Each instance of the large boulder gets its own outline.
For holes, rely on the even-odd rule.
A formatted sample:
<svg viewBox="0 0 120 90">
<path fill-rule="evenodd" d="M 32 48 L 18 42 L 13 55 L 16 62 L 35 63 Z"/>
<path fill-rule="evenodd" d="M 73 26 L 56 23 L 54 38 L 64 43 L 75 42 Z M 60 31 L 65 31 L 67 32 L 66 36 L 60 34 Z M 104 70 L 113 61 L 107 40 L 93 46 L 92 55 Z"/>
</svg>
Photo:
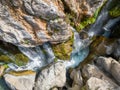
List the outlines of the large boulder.
<svg viewBox="0 0 120 90">
<path fill-rule="evenodd" d="M 99 57 L 96 61 L 99 66 L 113 76 L 115 79 L 119 84 L 120 86 L 120 63 L 118 62 L 114 59 L 110 57 L 109 58 L 103 57 Z"/>
<path fill-rule="evenodd" d="M 24 75 L 17 76 L 9 74 L 5 74 L 4 77 L 5 81 L 9 87 L 13 90 L 32 90 L 34 86 L 34 84 L 36 73 L 30 73 L 32 74 Z"/>
<path fill-rule="evenodd" d="M 42 44 L 45 42 L 49 41 L 52 43 L 58 43 L 63 42 L 67 40 L 72 36 L 72 32 L 69 25 L 63 20 L 58 20 L 58 18 L 63 18 L 65 15 L 63 11 L 64 11 L 63 5 L 61 1 L 61 0 L 22 0 L 11 0 L 11 2 L 10 2 L 6 0 L 1 0 L 0 3 L 0 40 L 11 43 L 15 45 L 24 46 L 28 47 L 29 46 L 34 46 Z M 51 28 L 51 32 L 50 32 L 47 27 Z M 53 22 L 49 21 L 51 20 L 56 20 Z M 59 29 L 55 27 L 57 27 L 58 25 Z M 60 38 L 57 37 L 59 36 Z M 52 31 L 52 35 L 51 33 Z"/>
<path fill-rule="evenodd" d="M 87 90 L 119 90 L 120 88 L 115 87 L 107 81 L 106 80 L 102 80 L 94 77 L 92 77 L 87 81 L 86 86 Z"/>
<path fill-rule="evenodd" d="M 66 79 L 66 70 L 64 64 L 62 62 L 58 62 L 54 64 L 53 64 L 47 68 L 44 69 L 39 73 L 37 78 L 36 79 L 35 87 L 34 90 L 48 90 L 54 87 L 63 87 L 65 85 Z"/>
<path fill-rule="evenodd" d="M 43 44 L 44 42 L 48 42 L 49 40 L 52 44 L 56 44 L 61 43 L 67 41 L 71 36 L 72 38 L 72 32 L 71 27 L 68 23 L 66 19 L 68 16 L 69 20 L 67 20 L 72 22 L 70 23 L 75 23 L 76 21 L 80 21 L 79 17 L 83 18 L 85 16 L 93 16 L 93 15 L 98 8 L 103 5 L 104 0 L 93 0 L 95 1 L 89 0 L 45 0 L 11 0 L 10 2 L 7 0 L 1 0 L 0 3 L 0 40 L 11 43 L 15 45 L 20 46 L 31 47 Z M 70 13 L 69 11 L 71 11 L 75 13 L 78 17 L 78 18 Z M 73 17 L 72 18 L 73 20 L 70 19 L 68 15 L 69 13 L 71 17 L 72 15 Z M 66 9 L 67 7 L 71 8 L 67 10 Z M 68 12 L 68 14 L 65 13 Z"/>
<path fill-rule="evenodd" d="M 109 77 L 107 73 L 105 73 L 96 66 L 94 65 L 87 64 L 87 66 L 86 64 L 82 70 L 82 73 L 85 79 L 86 77 L 87 81 L 89 79 L 92 77 L 94 77 L 104 80 L 108 81 L 108 82 L 116 87 L 118 87 L 118 86 L 115 82 L 113 78 Z"/>
</svg>

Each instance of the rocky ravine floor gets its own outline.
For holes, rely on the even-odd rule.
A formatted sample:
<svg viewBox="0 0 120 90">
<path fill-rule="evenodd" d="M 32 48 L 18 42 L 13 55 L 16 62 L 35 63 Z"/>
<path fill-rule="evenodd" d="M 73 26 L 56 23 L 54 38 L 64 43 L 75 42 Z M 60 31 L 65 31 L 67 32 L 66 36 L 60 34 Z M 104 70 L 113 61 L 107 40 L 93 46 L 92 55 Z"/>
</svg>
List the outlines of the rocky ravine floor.
<svg viewBox="0 0 120 90">
<path fill-rule="evenodd" d="M 70 82 L 66 82 L 66 70 L 63 63 L 62 62 L 58 62 L 50 65 L 49 67 L 45 68 L 40 72 L 38 73 L 32 72 L 28 74 L 24 74 L 19 76 L 19 73 L 17 76 L 9 74 L 5 74 L 4 77 L 5 80 L 8 86 L 13 90 L 51 90 L 49 89 L 54 90 L 120 90 L 120 63 L 114 59 L 110 57 L 102 57 L 102 56 L 100 57 L 93 62 L 95 63 L 85 65 L 82 69 L 73 69 L 70 74 L 70 77 L 72 81 L 72 86 L 69 85 Z"/>
</svg>

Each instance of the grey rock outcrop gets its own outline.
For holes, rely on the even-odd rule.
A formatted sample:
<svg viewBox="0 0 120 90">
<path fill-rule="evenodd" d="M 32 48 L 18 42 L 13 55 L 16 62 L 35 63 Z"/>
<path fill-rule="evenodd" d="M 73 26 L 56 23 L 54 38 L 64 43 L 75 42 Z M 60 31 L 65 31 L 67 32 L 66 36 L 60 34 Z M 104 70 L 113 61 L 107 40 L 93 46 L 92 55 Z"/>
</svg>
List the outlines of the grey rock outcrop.
<svg viewBox="0 0 120 90">
<path fill-rule="evenodd" d="M 97 66 L 88 64 L 89 65 L 84 66 L 83 70 L 82 68 L 82 72 L 83 76 L 87 79 L 90 79 L 91 77 L 95 77 L 100 79 L 108 81 L 108 82 L 116 87 L 118 87 L 118 86 L 114 81 L 114 80 L 110 78 L 105 74 L 104 73 L 104 72 L 100 70 Z"/>
<path fill-rule="evenodd" d="M 9 87 L 13 90 L 32 90 L 34 86 L 34 84 L 36 73 L 34 73 L 32 74 L 26 75 L 16 76 L 9 74 L 5 74 L 4 77 L 5 81 Z"/>
<path fill-rule="evenodd" d="M 62 18 L 65 17 L 63 5 L 61 1 L 61 0 L 23 0 L 11 0 L 11 2 L 9 2 L 5 0 L 1 0 L 0 3 L 0 40 L 11 43 L 18 46 L 23 46 L 30 47 L 42 44 L 45 42 L 49 41 L 52 43 L 59 43 L 67 40 L 72 36 L 72 32 L 69 25 L 63 20 L 61 22 L 65 24 L 59 24 L 59 29 L 58 31 L 60 39 L 56 34 L 56 31 L 55 31 L 51 29 L 54 34 L 51 35 L 47 29 L 47 25 L 50 20 L 56 20 L 56 22 L 58 18 Z M 53 25 L 55 25 L 54 23 Z M 63 34 L 64 32 L 64 36 Z"/>
<path fill-rule="evenodd" d="M 97 63 L 101 68 L 105 70 L 115 78 L 115 79 L 119 84 L 120 86 L 120 63 L 118 62 L 114 59 L 110 57 L 109 58 L 103 57 L 99 57 L 96 62 L 97 62 Z"/>
<path fill-rule="evenodd" d="M 86 86 L 87 90 L 119 90 L 120 88 L 116 88 L 111 84 L 107 81 L 106 80 L 102 80 L 94 77 L 92 77 L 87 81 Z"/>
<path fill-rule="evenodd" d="M 35 88 L 33 89 L 38 90 L 48 90 L 54 87 L 63 87 L 65 85 L 66 79 L 66 70 L 64 64 L 61 62 L 57 62 L 59 63 L 56 63 L 47 68 L 44 69 L 39 73 L 37 79 L 36 77 L 36 81 Z"/>
<path fill-rule="evenodd" d="M 69 0 L 25 0 L 11 0 L 10 2 L 6 0 L 1 0 L 0 3 L 0 40 L 11 43 L 15 45 L 20 46 L 31 47 L 43 44 L 44 42 L 48 42 L 49 40 L 52 44 L 56 44 L 67 41 L 71 36 L 72 38 L 72 32 L 71 27 L 65 19 L 67 16 L 65 8 L 66 8 L 66 5 L 70 8 L 70 10 L 77 14 L 78 17 L 86 16 L 90 15 L 89 16 L 93 15 L 93 14 L 97 8 L 98 8 L 103 4 L 104 0 L 95 0 L 94 2 L 90 0 Z M 74 19 L 77 19 L 74 21 L 80 21 L 75 15 Z"/>
</svg>

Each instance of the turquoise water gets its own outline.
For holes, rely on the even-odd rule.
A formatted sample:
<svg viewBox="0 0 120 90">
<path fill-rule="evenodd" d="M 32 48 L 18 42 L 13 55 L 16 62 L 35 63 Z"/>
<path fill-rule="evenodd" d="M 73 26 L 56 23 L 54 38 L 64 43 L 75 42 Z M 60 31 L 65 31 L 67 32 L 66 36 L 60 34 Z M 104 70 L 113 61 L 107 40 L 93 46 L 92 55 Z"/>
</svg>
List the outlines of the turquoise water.
<svg viewBox="0 0 120 90">
<path fill-rule="evenodd" d="M 7 86 L 3 78 L 0 78 L 0 90 L 10 90 Z"/>
</svg>

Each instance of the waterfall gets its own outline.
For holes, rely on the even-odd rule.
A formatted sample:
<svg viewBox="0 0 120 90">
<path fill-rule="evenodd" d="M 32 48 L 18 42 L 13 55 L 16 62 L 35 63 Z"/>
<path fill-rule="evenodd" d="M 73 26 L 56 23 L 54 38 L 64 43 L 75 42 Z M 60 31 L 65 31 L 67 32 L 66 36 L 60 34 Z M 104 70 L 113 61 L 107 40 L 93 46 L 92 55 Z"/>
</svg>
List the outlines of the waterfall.
<svg viewBox="0 0 120 90">
<path fill-rule="evenodd" d="M 39 69 L 44 66 L 48 65 L 49 63 L 53 62 L 55 57 L 53 52 L 49 44 L 50 43 L 44 43 L 42 47 L 38 46 L 34 47 L 19 47 L 19 50 L 30 59 L 27 65 L 23 66 L 18 66 L 12 63 L 10 64 L 8 64 L 10 68 L 11 69 L 15 71 L 31 70 L 35 70 Z"/>
<path fill-rule="evenodd" d="M 54 61 L 55 57 L 55 56 L 51 47 L 50 44 L 46 43 L 45 44 L 44 42 L 43 47 L 46 53 L 47 57 L 47 62 L 50 63 Z"/>
</svg>

